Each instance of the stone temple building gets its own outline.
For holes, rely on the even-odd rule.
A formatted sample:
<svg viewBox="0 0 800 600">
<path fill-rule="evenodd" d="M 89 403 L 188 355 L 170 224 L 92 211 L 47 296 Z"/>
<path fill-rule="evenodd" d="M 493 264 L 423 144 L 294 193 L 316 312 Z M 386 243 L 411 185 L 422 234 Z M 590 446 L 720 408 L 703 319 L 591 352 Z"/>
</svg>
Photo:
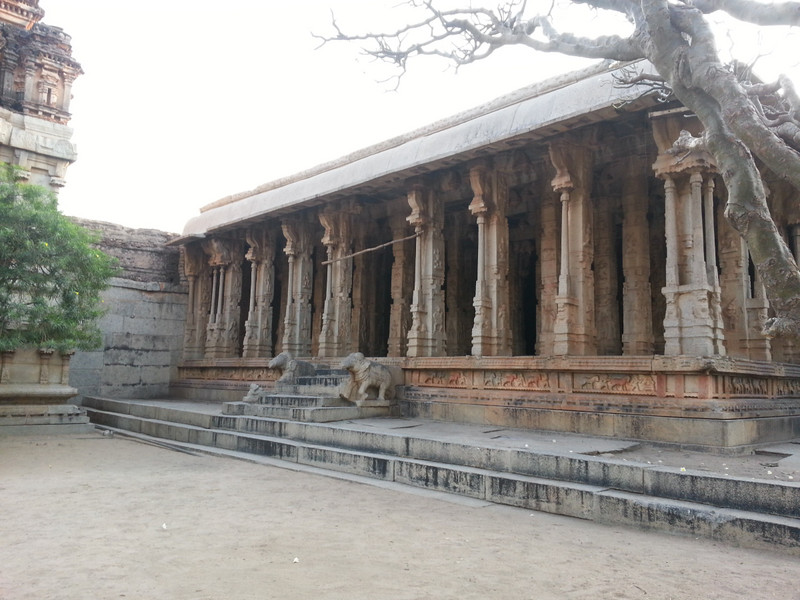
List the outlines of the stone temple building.
<svg viewBox="0 0 800 600">
<path fill-rule="evenodd" d="M 60 28 L 39 23 L 44 14 L 37 0 L 2 0 L 0 4 L 0 161 L 22 167 L 29 173 L 29 182 L 58 191 L 65 183 L 66 168 L 76 159 L 76 150 L 70 140 L 73 131 L 68 127 L 72 84 L 82 72 L 80 65 L 72 56 L 70 37 Z"/>
<path fill-rule="evenodd" d="M 682 130 L 700 133 L 700 123 L 682 107 L 615 84 L 615 68 L 604 65 L 525 88 L 486 105 L 311 170 L 205 206 L 174 243 L 181 246 L 189 293 L 183 353 L 171 391 L 187 396 L 238 400 L 251 382 L 267 386 L 274 377 L 267 360 L 281 352 L 332 365 L 356 350 L 395 369 L 401 411 L 410 416 L 717 446 L 731 446 L 800 437 L 800 348 L 786 341 L 766 339 L 759 330 L 770 309 L 743 242 L 722 216 L 727 193 L 711 156 L 701 151 L 679 157 L 668 152 Z M 800 212 L 795 194 L 778 181 L 768 181 L 773 216 L 795 252 L 800 252 Z"/>
</svg>

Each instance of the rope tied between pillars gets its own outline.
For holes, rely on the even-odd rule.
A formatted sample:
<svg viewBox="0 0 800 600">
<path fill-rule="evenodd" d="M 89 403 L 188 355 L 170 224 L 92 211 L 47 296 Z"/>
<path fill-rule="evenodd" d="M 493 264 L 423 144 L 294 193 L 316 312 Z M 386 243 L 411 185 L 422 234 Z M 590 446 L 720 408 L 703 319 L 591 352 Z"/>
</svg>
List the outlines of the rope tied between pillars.
<svg viewBox="0 0 800 600">
<path fill-rule="evenodd" d="M 409 236 L 391 241 L 371 248 L 366 249 L 344 256 L 322 262 L 321 265 L 325 266 L 336 262 L 344 260 L 363 254 L 375 251 L 389 246 L 416 238 L 420 236 L 422 232 L 418 232 Z"/>
</svg>

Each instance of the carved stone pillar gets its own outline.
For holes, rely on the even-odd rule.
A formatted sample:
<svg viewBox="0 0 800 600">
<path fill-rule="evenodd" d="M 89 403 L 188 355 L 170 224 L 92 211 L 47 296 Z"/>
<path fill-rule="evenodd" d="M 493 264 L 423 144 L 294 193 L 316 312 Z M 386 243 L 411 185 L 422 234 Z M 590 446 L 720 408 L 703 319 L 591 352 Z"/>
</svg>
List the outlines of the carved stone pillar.
<svg viewBox="0 0 800 600">
<path fill-rule="evenodd" d="M 43 348 L 38 351 L 40 359 L 40 365 L 39 384 L 46 385 L 50 383 L 50 361 L 54 353 L 54 349 L 50 348 Z"/>
<path fill-rule="evenodd" d="M 556 299 L 557 311 L 554 327 L 554 353 L 558 355 L 590 355 L 596 353 L 596 338 L 594 316 L 594 278 L 592 270 L 593 254 L 593 235 L 592 212 L 589 194 L 591 189 L 592 151 L 588 139 L 579 144 L 564 142 L 550 144 L 550 156 L 557 173 L 552 182 L 553 190 L 560 193 L 562 209 L 561 248 L 561 268 L 559 278 L 558 295 Z"/>
<path fill-rule="evenodd" d="M 447 231 L 444 238 L 446 271 L 444 299 L 445 303 L 445 325 L 446 347 L 449 353 L 453 355 L 465 355 L 470 352 L 471 342 L 472 315 L 467 314 L 468 306 L 464 299 L 470 297 L 473 289 L 472 282 L 460 276 L 462 272 L 461 267 L 465 261 L 464 243 L 468 238 L 468 231 L 469 225 L 462 214 L 452 214 L 447 223 Z"/>
<path fill-rule="evenodd" d="M 63 351 L 60 353 L 61 359 L 61 370 L 60 381 L 61 385 L 69 385 L 69 366 L 72 358 L 75 354 L 75 350 L 68 351 Z"/>
<path fill-rule="evenodd" d="M 241 264 L 244 253 L 243 244 L 237 240 L 214 238 L 203 243 L 204 250 L 210 257 L 208 263 L 212 271 L 212 286 L 210 307 L 206 335 L 205 358 L 227 358 L 237 356 L 239 339 L 241 312 L 240 306 L 242 289 L 242 277 Z"/>
<path fill-rule="evenodd" d="M 678 138 L 670 119 L 653 120 L 654 136 L 661 152 L 653 166 L 657 175 L 664 180 L 665 192 L 667 263 L 666 286 L 662 289 L 666 300 L 666 312 L 664 324 L 665 355 L 677 355 L 712 356 L 725 354 L 719 282 L 717 275 L 714 234 L 713 181 L 715 169 L 712 157 L 704 151 L 697 150 L 677 156 L 671 150 L 671 143 Z"/>
<path fill-rule="evenodd" d="M 181 246 L 184 273 L 188 282 L 188 295 L 184 335 L 183 356 L 185 360 L 203 359 L 205 351 L 205 345 L 211 297 L 210 295 L 211 289 L 206 255 L 198 243 Z"/>
<path fill-rule="evenodd" d="M 597 337 L 597 354 L 602 355 L 621 355 L 621 341 L 619 315 L 618 281 L 619 277 L 615 245 L 615 224 L 616 202 L 614 198 L 606 197 L 597 199 L 594 212 L 594 266 L 595 288 L 595 314 Z"/>
<path fill-rule="evenodd" d="M 428 356 L 442 356 L 446 354 L 445 321 L 444 284 L 444 249 L 443 228 L 444 212 L 442 203 L 438 202 L 432 190 L 420 184 L 414 184 L 408 194 L 408 201 L 412 211 L 408 221 L 419 235 L 416 240 L 414 293 L 411 307 L 412 323 L 408 336 L 408 346 L 407 353 L 409 357 Z"/>
<path fill-rule="evenodd" d="M 352 309 L 349 335 L 353 346 L 360 350 L 366 339 L 367 310 L 372 309 L 372 303 L 369 299 L 370 297 L 364 286 L 370 284 L 365 270 L 365 256 L 361 254 L 353 258 L 352 263 Z M 366 249 L 365 231 L 363 227 L 354 231 L 353 242 L 353 248 L 356 252 Z"/>
<path fill-rule="evenodd" d="M 325 297 L 319 346 L 319 356 L 324 357 L 332 357 L 343 356 L 355 350 L 351 337 L 351 330 L 353 271 L 353 258 L 343 258 L 352 253 L 352 217 L 354 206 L 348 208 L 328 209 L 318 215 L 325 232 L 322 241 L 327 251 L 327 265 Z"/>
<path fill-rule="evenodd" d="M 622 258 L 623 266 L 623 308 L 622 351 L 624 355 L 649 355 L 654 353 L 654 342 L 652 316 L 652 293 L 650 281 L 650 259 L 649 228 L 647 218 L 647 179 L 643 170 L 637 162 L 624 182 L 622 199 L 623 207 Z"/>
<path fill-rule="evenodd" d="M 11 378 L 11 366 L 15 353 L 13 350 L 8 350 L 0 352 L 0 384 L 10 383 Z"/>
<path fill-rule="evenodd" d="M 283 349 L 295 356 L 311 356 L 311 303 L 313 266 L 312 262 L 313 240 L 310 224 L 303 220 L 287 219 L 282 224 L 282 229 L 287 242 L 284 251 L 288 258 L 289 265 L 287 303 L 288 303 L 284 325 Z"/>
<path fill-rule="evenodd" d="M 249 230 L 246 236 L 250 248 L 245 257 L 250 263 L 250 294 L 243 349 L 243 357 L 249 358 L 256 357 L 269 357 L 272 353 L 273 309 L 275 241 L 273 233 L 265 229 Z"/>
<path fill-rule="evenodd" d="M 405 356 L 407 351 L 407 342 L 406 337 L 411 325 L 411 313 L 410 309 L 413 295 L 414 285 L 413 240 L 409 240 L 393 244 L 393 260 L 391 278 L 391 290 L 392 302 L 390 313 L 389 337 L 387 346 L 388 356 L 393 357 Z M 390 219 L 389 223 L 391 228 L 393 241 L 407 237 L 409 233 L 407 220 L 400 214 Z"/>
<path fill-rule="evenodd" d="M 558 264 L 559 252 L 558 199 L 553 195 L 547 194 L 542 198 L 541 209 L 540 255 L 541 286 L 540 301 L 538 307 L 537 322 L 536 355 L 554 355 L 554 336 L 553 329 L 556 318 L 557 310 L 556 298 L 558 290 L 559 271 Z"/>
<path fill-rule="evenodd" d="M 475 317 L 472 332 L 472 355 L 479 356 L 511 355 L 511 335 L 509 319 L 508 259 L 509 235 L 506 213 L 508 188 L 505 176 L 499 170 L 490 170 L 484 163 L 470 168 L 470 180 L 474 197 L 469 206 L 470 211 L 476 218 L 478 226 L 478 265 L 474 299 Z"/>
</svg>

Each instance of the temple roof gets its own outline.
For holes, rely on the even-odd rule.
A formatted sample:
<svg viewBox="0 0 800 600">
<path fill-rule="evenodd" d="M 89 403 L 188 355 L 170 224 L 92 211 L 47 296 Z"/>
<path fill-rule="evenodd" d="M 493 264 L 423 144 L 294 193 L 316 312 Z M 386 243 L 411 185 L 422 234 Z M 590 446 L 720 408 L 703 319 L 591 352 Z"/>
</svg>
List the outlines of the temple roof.
<svg viewBox="0 0 800 600">
<path fill-rule="evenodd" d="M 44 10 L 38 6 L 39 0 L 0 0 L 0 22 L 13 24 L 30 30 L 44 15 Z"/>
<path fill-rule="evenodd" d="M 616 117 L 620 105 L 636 100 L 635 109 L 654 104 L 655 100 L 643 97 L 641 90 L 625 88 L 615 84 L 614 76 L 626 65 L 605 62 L 590 68 L 570 73 L 523 88 L 475 108 L 290 177 L 265 184 L 253 190 L 230 196 L 202 208 L 200 214 L 187 222 L 179 243 L 190 238 L 242 226 L 295 210 L 301 205 L 313 206 L 350 194 L 367 194 L 378 185 L 392 183 L 439 169 L 451 164 L 477 157 L 489 147 L 495 153 L 531 141 L 542 140 L 574 128 Z"/>
</svg>

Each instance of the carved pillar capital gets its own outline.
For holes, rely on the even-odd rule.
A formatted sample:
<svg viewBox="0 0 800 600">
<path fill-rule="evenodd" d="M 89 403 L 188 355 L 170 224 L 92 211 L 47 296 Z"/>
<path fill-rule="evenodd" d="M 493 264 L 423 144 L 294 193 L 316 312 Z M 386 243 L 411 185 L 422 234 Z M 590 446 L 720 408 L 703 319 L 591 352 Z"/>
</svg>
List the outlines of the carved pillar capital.
<svg viewBox="0 0 800 600">
<path fill-rule="evenodd" d="M 407 199 L 412 213 L 407 217 L 407 221 L 419 232 L 428 225 L 429 217 L 426 202 L 428 191 L 424 185 L 418 182 L 411 184 L 407 194 Z"/>
<path fill-rule="evenodd" d="M 212 267 L 217 267 L 228 266 L 241 258 L 237 254 L 237 249 L 241 249 L 241 243 L 237 241 L 218 238 L 212 238 L 202 243 L 203 250 L 208 256 L 208 264 Z"/>
<path fill-rule="evenodd" d="M 469 172 L 471 187 L 474 195 L 469 207 L 470 212 L 476 216 L 485 215 L 493 209 L 492 186 L 492 174 L 487 164 L 481 163 L 471 167 Z"/>
<path fill-rule="evenodd" d="M 248 230 L 245 235 L 245 239 L 250 247 L 245 257 L 252 262 L 260 262 L 272 260 L 274 257 L 274 245 L 275 241 L 273 232 L 265 228 L 257 228 Z"/>
<path fill-rule="evenodd" d="M 196 277 L 203 271 L 206 265 L 206 255 L 199 244 L 188 244 L 179 248 L 183 259 L 183 265 L 184 273 L 187 278 Z"/>
<path fill-rule="evenodd" d="M 311 252 L 313 244 L 310 228 L 305 220 L 297 219 L 286 219 L 281 222 L 282 231 L 287 241 L 284 251 L 287 256 L 303 256 Z"/>
</svg>

